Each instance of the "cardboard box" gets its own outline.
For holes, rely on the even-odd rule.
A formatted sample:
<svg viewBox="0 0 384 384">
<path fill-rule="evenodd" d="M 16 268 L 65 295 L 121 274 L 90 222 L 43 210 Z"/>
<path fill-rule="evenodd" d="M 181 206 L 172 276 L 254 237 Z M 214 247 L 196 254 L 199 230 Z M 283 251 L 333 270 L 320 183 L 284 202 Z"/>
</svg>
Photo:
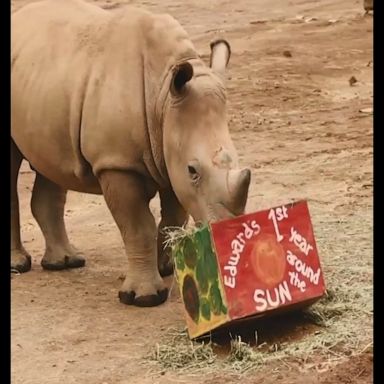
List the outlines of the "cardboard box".
<svg viewBox="0 0 384 384">
<path fill-rule="evenodd" d="M 325 294 L 325 286 L 309 213 L 307 202 L 301 201 L 213 223 L 196 231 L 192 236 L 184 238 L 173 247 L 177 278 L 185 309 L 188 331 L 191 338 L 200 336 L 221 326 L 229 324 L 236 320 L 266 315 L 311 304 Z"/>
</svg>

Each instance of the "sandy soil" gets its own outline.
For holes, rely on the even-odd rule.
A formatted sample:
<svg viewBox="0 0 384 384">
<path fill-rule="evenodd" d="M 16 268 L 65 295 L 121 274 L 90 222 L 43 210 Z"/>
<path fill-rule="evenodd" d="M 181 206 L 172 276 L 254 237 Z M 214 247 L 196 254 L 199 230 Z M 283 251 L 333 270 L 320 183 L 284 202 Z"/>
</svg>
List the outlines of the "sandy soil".
<svg viewBox="0 0 384 384">
<path fill-rule="evenodd" d="M 349 327 L 362 327 L 359 342 L 336 363 L 321 371 L 319 365 L 305 368 L 298 360 L 282 362 L 279 366 L 268 364 L 241 379 L 243 383 L 372 383 L 372 348 L 357 354 L 372 341 L 372 291 L 372 115 L 358 110 L 372 107 L 373 89 L 373 73 L 372 16 L 364 16 L 363 1 L 338 0 L 246 0 L 134 1 L 94 1 L 104 6 L 135 4 L 173 15 L 181 22 L 204 57 L 208 57 L 210 40 L 217 35 L 225 36 L 231 43 L 233 52 L 229 69 L 228 83 L 230 127 L 242 163 L 252 168 L 252 181 L 247 208 L 249 212 L 302 198 L 308 200 L 325 275 L 330 288 L 350 286 L 358 292 L 368 292 L 368 308 L 350 320 Z M 19 180 L 22 232 L 25 246 L 33 258 L 32 272 L 12 276 L 12 334 L 12 384 L 41 384 L 204 383 L 221 384 L 237 381 L 236 375 L 227 375 L 218 370 L 202 376 L 170 371 L 159 374 L 151 371 L 144 358 L 170 327 L 182 329 L 185 325 L 178 287 L 173 287 L 170 298 L 165 304 L 155 308 L 143 309 L 120 304 L 117 295 L 126 262 L 119 233 L 101 197 L 69 192 L 65 216 L 69 235 L 75 245 L 84 251 L 88 261 L 84 269 L 54 273 L 41 270 L 40 262 L 44 249 L 43 238 L 30 212 L 29 203 L 34 175 L 24 163 Z M 301 338 L 313 336 L 302 327 L 289 332 Z M 12 11 L 31 1 L 13 0 Z M 154 198 L 153 211 L 159 219 L 159 202 Z M 358 80 L 352 87 L 348 80 L 353 76 Z M 367 302 L 357 301 L 356 311 Z M 342 325 L 346 320 L 342 315 L 338 321 Z M 172 287 L 172 277 L 166 280 Z"/>
</svg>

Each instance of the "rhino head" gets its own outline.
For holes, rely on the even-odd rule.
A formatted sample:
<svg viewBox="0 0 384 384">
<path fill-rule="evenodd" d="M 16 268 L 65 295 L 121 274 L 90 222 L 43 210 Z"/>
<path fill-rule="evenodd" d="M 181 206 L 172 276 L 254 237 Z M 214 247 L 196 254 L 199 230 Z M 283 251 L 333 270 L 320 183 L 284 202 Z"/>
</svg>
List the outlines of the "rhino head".
<svg viewBox="0 0 384 384">
<path fill-rule="evenodd" d="M 194 59 L 182 62 L 174 67 L 168 96 L 163 117 L 163 138 L 164 158 L 169 178 L 175 193 L 179 201 L 196 222 L 214 221 L 236 216 L 244 213 L 250 181 L 251 171 L 247 168 L 239 169 L 237 153 L 230 136 L 227 122 L 226 99 L 224 80 L 225 72 L 230 56 L 230 45 L 224 40 L 217 40 L 211 44 L 210 66 L 205 66 L 200 59 Z"/>
</svg>

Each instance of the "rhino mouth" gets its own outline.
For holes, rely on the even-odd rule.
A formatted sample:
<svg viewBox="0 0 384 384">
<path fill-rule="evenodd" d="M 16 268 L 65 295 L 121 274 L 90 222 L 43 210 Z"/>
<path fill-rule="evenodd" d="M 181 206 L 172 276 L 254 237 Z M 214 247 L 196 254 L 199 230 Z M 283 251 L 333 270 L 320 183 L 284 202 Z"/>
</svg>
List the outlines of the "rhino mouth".
<svg viewBox="0 0 384 384">
<path fill-rule="evenodd" d="M 222 202 L 219 202 L 214 204 L 209 207 L 208 218 L 208 222 L 212 222 L 233 218 L 242 213 L 240 212 L 238 213 L 233 211 L 227 206 Z"/>
<path fill-rule="evenodd" d="M 208 210 L 207 217 L 203 218 L 199 218 L 194 220 L 196 226 L 199 227 L 203 226 L 204 224 L 221 221 L 226 219 L 230 219 L 238 216 L 244 213 L 242 212 L 236 212 L 227 207 L 228 206 L 221 202 L 216 203 L 208 205 Z"/>
</svg>

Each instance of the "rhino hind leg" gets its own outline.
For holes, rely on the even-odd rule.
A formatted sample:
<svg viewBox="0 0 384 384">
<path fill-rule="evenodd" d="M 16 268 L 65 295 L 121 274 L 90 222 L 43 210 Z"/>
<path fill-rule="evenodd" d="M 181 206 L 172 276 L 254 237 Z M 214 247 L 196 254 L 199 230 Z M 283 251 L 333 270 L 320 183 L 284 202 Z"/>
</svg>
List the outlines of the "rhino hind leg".
<svg viewBox="0 0 384 384">
<path fill-rule="evenodd" d="M 19 205 L 17 189 L 17 182 L 19 170 L 23 157 L 12 139 L 11 141 L 11 270 L 17 271 L 21 273 L 28 272 L 31 268 L 31 256 L 26 251 L 22 245 L 21 241 L 20 232 L 19 209 Z"/>
<path fill-rule="evenodd" d="M 159 224 L 157 245 L 158 249 L 158 268 L 161 276 L 168 276 L 172 274 L 174 270 L 174 264 L 171 256 L 171 252 L 170 248 L 163 245 L 166 238 L 166 235 L 162 229 L 169 227 L 179 227 L 183 225 L 187 222 L 188 216 L 186 212 L 179 202 L 173 191 L 160 191 L 161 213 L 161 220 Z"/>
<path fill-rule="evenodd" d="M 76 268 L 85 266 L 85 259 L 70 243 L 67 236 L 64 220 L 64 208 L 66 200 L 66 191 L 62 189 L 56 184 L 50 181 L 37 172 L 32 195 L 31 206 L 33 214 L 44 236 L 46 245 L 46 250 L 41 262 L 43 268 L 49 270 L 61 270 L 69 268 Z"/>
<path fill-rule="evenodd" d="M 108 170 L 102 172 L 99 177 L 99 182 L 103 191 L 105 200 L 120 231 L 125 247 L 128 263 L 128 267 L 125 279 L 119 292 L 119 299 L 123 304 L 145 307 L 155 306 L 165 302 L 168 296 L 168 291 L 159 273 L 157 266 L 157 249 L 156 245 L 157 231 L 156 223 L 149 207 L 149 202 L 152 197 L 142 179 L 137 175 L 121 171 Z"/>
</svg>

